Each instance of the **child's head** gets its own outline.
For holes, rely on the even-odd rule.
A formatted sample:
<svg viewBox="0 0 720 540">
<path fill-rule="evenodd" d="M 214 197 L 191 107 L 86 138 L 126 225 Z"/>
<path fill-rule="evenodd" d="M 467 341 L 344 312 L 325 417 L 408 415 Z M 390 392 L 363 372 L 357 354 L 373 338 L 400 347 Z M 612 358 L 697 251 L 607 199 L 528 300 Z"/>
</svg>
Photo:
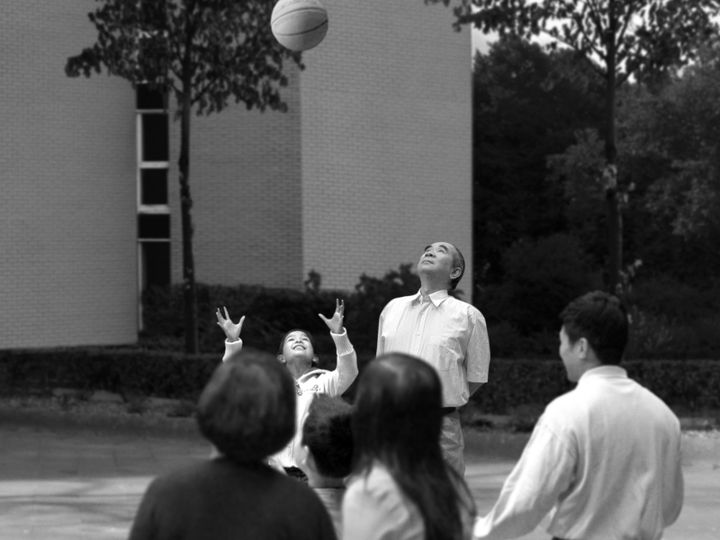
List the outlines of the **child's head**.
<svg viewBox="0 0 720 540">
<path fill-rule="evenodd" d="M 277 355 L 279 360 L 284 364 L 292 363 L 307 366 L 317 363 L 317 358 L 315 354 L 313 338 L 309 332 L 301 329 L 292 329 L 285 334 L 280 343 Z"/>
<path fill-rule="evenodd" d="M 350 474 L 352 465 L 353 442 L 351 424 L 351 418 L 352 406 L 339 397 L 332 397 L 325 394 L 316 394 L 310 406 L 309 411 L 302 428 L 302 444 L 307 448 L 310 460 L 309 466 L 315 469 L 322 476 L 332 478 L 344 478 Z"/>
<path fill-rule="evenodd" d="M 200 396 L 197 411 L 197 421 L 201 432 L 223 455 L 237 462 L 248 462 L 259 461 L 283 448 L 291 439 L 295 431 L 295 419 L 296 401 L 294 381 L 286 369 L 275 361 L 270 354 L 242 352 L 218 366 Z"/>
</svg>

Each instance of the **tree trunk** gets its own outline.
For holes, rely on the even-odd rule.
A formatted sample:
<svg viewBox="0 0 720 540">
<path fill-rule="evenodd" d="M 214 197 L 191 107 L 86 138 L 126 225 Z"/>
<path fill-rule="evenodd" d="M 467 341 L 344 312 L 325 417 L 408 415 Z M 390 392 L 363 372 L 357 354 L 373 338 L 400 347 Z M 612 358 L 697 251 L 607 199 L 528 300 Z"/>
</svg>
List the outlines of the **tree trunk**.
<svg viewBox="0 0 720 540">
<path fill-rule="evenodd" d="M 607 223 L 607 240 L 608 252 L 606 285 L 608 291 L 614 294 L 618 292 L 622 265 L 622 219 L 618 189 L 616 134 L 615 118 L 616 114 L 615 96 L 616 92 L 616 54 L 617 18 L 611 1 L 609 19 L 608 38 L 606 43 L 607 61 L 606 93 L 605 112 L 606 118 L 605 151 L 606 167 L 604 172 L 606 213 Z"/>
<path fill-rule="evenodd" d="M 189 179 L 190 122 L 191 107 L 189 87 L 185 85 L 185 92 L 181 102 L 181 146 L 179 160 L 179 175 L 181 207 L 183 271 L 185 353 L 198 354 L 198 324 L 197 299 L 192 240 L 193 234 L 193 229 L 191 217 L 192 200 L 190 192 Z"/>
</svg>

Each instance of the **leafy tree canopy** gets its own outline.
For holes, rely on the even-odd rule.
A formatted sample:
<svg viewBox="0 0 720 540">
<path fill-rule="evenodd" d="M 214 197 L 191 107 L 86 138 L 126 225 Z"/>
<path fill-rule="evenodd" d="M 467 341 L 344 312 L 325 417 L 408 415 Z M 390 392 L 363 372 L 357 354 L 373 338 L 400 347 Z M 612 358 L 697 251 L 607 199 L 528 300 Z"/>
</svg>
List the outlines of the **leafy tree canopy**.
<svg viewBox="0 0 720 540">
<path fill-rule="evenodd" d="M 561 45 L 573 49 L 592 62 L 603 76 L 614 75 L 619 86 L 633 74 L 640 78 L 652 76 L 687 63 L 697 57 L 697 46 L 717 34 L 717 22 L 713 19 L 720 11 L 720 1 L 716 0 L 461 0 L 454 10 L 457 18 L 456 25 L 471 24 L 485 33 L 496 32 L 501 35 L 512 33 L 528 39 L 543 34 L 552 39 L 551 46 Z M 448 6 L 453 0 L 426 0 L 435 3 L 439 1 Z"/>
<path fill-rule="evenodd" d="M 270 17 L 273 1 L 259 0 L 239 2 L 234 0 L 148 0 L 139 2 L 123 0 L 97 0 L 102 4 L 88 16 L 98 32 L 97 42 L 66 62 L 66 73 L 70 76 L 90 76 L 93 72 L 100 73 L 104 65 L 109 74 L 121 77 L 135 84 L 144 83 L 172 91 L 178 99 L 189 93 L 191 105 L 198 114 L 218 112 L 227 106 L 230 97 L 245 104 L 248 109 L 256 107 L 262 110 L 267 107 L 284 110 L 286 106 L 280 99 L 279 88 L 287 85 L 287 77 L 282 70 L 285 61 L 291 60 L 300 65 L 300 54 L 286 49 L 277 43 L 270 30 Z"/>
</svg>

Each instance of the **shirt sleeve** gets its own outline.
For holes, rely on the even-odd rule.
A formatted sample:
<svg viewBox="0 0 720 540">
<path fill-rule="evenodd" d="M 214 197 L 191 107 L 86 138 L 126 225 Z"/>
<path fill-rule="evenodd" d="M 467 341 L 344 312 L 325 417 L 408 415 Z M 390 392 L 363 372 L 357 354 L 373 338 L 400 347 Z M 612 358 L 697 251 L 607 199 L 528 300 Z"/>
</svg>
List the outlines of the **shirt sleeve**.
<svg viewBox="0 0 720 540">
<path fill-rule="evenodd" d="M 243 344 L 242 340 L 240 339 L 231 342 L 226 339 L 224 343 L 225 347 L 224 356 L 223 354 L 222 361 L 224 362 L 234 355 L 238 353 L 242 350 Z"/>
<path fill-rule="evenodd" d="M 336 368 L 323 377 L 323 392 L 333 396 L 340 396 L 348 389 L 358 375 L 357 355 L 347 335 L 345 328 L 341 334 L 330 333 L 335 344 L 337 357 Z"/>
<path fill-rule="evenodd" d="M 157 528 L 155 522 L 155 503 L 157 499 L 156 490 L 157 492 L 157 480 L 153 480 L 145 492 L 137 511 L 129 535 L 129 540 L 151 540 L 157 537 Z"/>
<path fill-rule="evenodd" d="M 681 463 L 681 439 L 679 421 L 676 427 L 678 434 L 673 452 L 668 464 L 663 469 L 665 476 L 663 480 L 663 520 L 666 527 L 675 522 L 679 516 L 683 506 L 684 500 L 684 481 Z"/>
<path fill-rule="evenodd" d="M 490 358 L 490 352 L 489 339 L 485 320 L 481 313 L 475 309 L 471 309 L 469 314 L 471 329 L 467 345 L 466 360 L 466 366 L 468 381 L 474 383 L 484 383 L 488 381 Z"/>
<path fill-rule="evenodd" d="M 476 521 L 474 531 L 474 540 L 515 538 L 533 531 L 556 503 L 560 494 L 568 488 L 572 480 L 576 459 L 568 444 L 549 427 L 540 419 L 520 459 L 504 483 L 498 499 L 490 513 Z"/>
<path fill-rule="evenodd" d="M 383 326 L 386 313 L 388 307 L 386 306 L 382 311 L 379 318 L 378 325 L 377 339 L 376 352 L 376 356 L 382 355 L 385 351 L 385 346 L 383 336 Z"/>
<path fill-rule="evenodd" d="M 421 522 L 413 517 L 390 485 L 373 485 L 368 482 L 368 478 L 363 478 L 352 483 L 347 490 L 343 499 L 342 510 L 342 540 L 407 540 L 412 539 L 423 540 L 425 532 Z"/>
</svg>

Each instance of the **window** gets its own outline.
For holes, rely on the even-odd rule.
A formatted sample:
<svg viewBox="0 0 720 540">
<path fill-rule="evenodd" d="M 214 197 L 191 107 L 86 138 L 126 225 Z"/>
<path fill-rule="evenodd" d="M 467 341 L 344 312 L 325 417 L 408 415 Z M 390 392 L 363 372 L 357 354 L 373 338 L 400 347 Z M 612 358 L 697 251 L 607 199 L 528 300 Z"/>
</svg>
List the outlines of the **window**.
<svg viewBox="0 0 720 540">
<path fill-rule="evenodd" d="M 169 121 L 166 94 L 146 85 L 139 85 L 136 92 L 137 122 L 137 235 L 138 243 L 138 276 L 139 298 L 147 287 L 169 285 L 171 281 L 171 238 L 168 184 L 169 152 Z M 143 329 L 142 316 L 142 306 L 140 302 L 139 309 L 139 330 Z"/>
</svg>

